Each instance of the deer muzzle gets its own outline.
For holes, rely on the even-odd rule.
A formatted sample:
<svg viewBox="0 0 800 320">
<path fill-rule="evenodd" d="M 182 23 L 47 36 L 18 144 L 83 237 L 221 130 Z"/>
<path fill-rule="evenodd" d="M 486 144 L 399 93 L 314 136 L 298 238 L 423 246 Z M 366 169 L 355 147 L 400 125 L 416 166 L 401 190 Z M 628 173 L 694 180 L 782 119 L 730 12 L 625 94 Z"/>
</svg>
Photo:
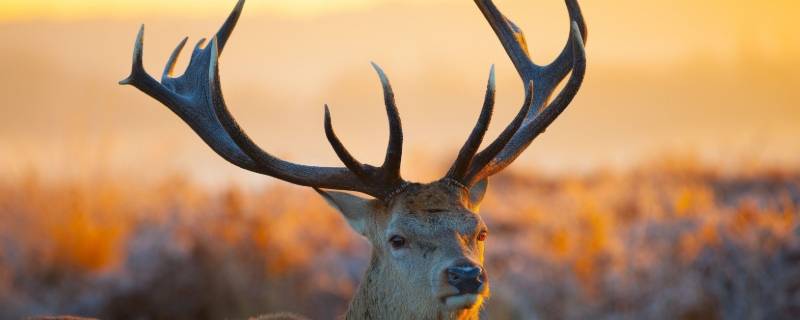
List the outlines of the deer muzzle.
<svg viewBox="0 0 800 320">
<path fill-rule="evenodd" d="M 447 273 L 447 282 L 458 290 L 460 295 L 467 294 L 479 294 L 486 280 L 486 275 L 482 267 L 471 263 L 460 264 L 447 268 L 445 272 Z"/>
</svg>

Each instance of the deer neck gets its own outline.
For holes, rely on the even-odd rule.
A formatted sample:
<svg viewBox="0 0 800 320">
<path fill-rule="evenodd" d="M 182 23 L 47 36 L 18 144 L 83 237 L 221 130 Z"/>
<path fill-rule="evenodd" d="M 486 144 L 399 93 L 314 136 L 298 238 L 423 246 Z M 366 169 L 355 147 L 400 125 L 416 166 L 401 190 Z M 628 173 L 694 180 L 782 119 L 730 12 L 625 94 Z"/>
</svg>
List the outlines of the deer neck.
<svg viewBox="0 0 800 320">
<path fill-rule="evenodd" d="M 475 320 L 479 319 L 479 309 L 467 310 L 459 312 L 443 312 L 431 307 L 429 303 L 424 303 L 431 297 L 412 294 L 404 290 L 402 282 L 394 277 L 390 269 L 381 263 L 378 253 L 373 251 L 371 261 L 358 289 L 350 303 L 348 310 L 343 319 L 348 320 L 377 319 L 432 319 Z"/>
</svg>

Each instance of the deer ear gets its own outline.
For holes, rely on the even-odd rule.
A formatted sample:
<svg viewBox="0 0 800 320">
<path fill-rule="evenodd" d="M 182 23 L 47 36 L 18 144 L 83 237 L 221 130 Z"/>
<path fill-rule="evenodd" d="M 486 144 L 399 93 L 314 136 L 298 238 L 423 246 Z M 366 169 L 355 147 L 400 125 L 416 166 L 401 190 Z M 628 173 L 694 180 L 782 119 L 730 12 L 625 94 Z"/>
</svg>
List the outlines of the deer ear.
<svg viewBox="0 0 800 320">
<path fill-rule="evenodd" d="M 372 215 L 375 209 L 372 200 L 362 198 L 348 193 L 331 191 L 324 191 L 320 189 L 314 188 L 326 201 L 330 205 L 340 212 L 345 218 L 351 227 L 360 234 L 365 235 L 366 233 L 366 228 L 367 218 Z"/>
<path fill-rule="evenodd" d="M 469 192 L 470 204 L 473 209 L 477 211 L 483 199 L 488 186 L 488 178 L 484 178 L 484 179 L 480 181 L 470 188 Z"/>
</svg>

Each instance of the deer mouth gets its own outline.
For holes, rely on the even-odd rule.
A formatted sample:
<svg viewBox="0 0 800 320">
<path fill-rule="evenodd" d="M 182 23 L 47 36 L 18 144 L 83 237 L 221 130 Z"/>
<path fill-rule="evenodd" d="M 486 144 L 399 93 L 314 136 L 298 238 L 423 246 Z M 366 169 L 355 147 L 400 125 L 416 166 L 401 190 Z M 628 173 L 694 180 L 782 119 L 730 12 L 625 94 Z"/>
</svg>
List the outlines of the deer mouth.
<svg viewBox="0 0 800 320">
<path fill-rule="evenodd" d="M 457 289 L 455 286 L 447 286 L 439 295 L 439 299 L 445 309 L 449 311 L 456 311 L 474 308 L 481 305 L 489 294 L 489 290 L 487 278 L 484 273 L 481 281 L 466 287 Z"/>
<path fill-rule="evenodd" d="M 457 310 L 468 309 L 481 304 L 483 301 L 483 296 L 479 294 L 460 294 L 456 295 L 452 295 L 441 298 L 446 309 L 453 311 Z"/>
</svg>

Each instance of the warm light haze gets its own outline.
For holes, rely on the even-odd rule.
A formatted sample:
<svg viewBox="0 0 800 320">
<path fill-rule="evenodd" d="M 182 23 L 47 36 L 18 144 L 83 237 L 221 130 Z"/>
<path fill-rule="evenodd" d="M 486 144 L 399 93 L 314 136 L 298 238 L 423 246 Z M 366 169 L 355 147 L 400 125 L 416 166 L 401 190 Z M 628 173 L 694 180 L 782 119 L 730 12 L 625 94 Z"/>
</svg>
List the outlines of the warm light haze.
<svg viewBox="0 0 800 320">
<path fill-rule="evenodd" d="M 100 18 L 104 19 L 113 18 L 134 18 L 143 14 L 153 14 L 162 16 L 189 15 L 196 17 L 212 17 L 216 12 L 227 10 L 228 4 L 224 1 L 203 1 L 181 0 L 170 1 L 148 0 L 112 0 L 108 1 L 94 0 L 61 0 L 57 1 L 45 0 L 8 0 L 0 4 L 0 18 L 7 20 L 47 19 L 62 19 L 67 20 Z M 249 3 L 250 10 L 257 12 L 269 12 L 273 14 L 303 17 L 329 14 L 343 11 L 364 9 L 391 2 L 391 0 L 341 0 L 337 1 L 319 0 L 267 1 L 262 0 Z M 433 1 L 413 0 L 402 3 L 430 3 Z"/>
<path fill-rule="evenodd" d="M 484 319 L 800 319 L 800 0 L 579 0 L 588 28 L 586 77 L 567 110 L 504 171 L 491 177 L 479 213 L 488 228 L 485 257 L 492 284 Z M 117 84 L 129 74 L 136 32 L 144 25 L 143 61 L 148 73 L 158 79 L 174 47 L 187 35 L 189 46 L 216 33 L 237 0 L 1 0 L 0 5 L 0 319 L 31 319 L 36 316 L 71 315 L 109 319 L 242 319 L 273 312 L 292 311 L 316 319 L 332 319 L 345 312 L 370 261 L 370 245 L 313 190 L 243 170 L 222 159 L 165 106 L 132 87 Z M 484 146 L 498 135 L 519 110 L 525 92 L 516 71 L 484 16 L 470 0 L 249 0 L 219 62 L 221 84 L 227 106 L 249 136 L 268 152 L 292 162 L 322 166 L 341 166 L 323 131 L 323 105 L 329 104 L 336 133 L 357 159 L 376 166 L 383 160 L 388 133 L 381 86 L 369 63 L 377 62 L 391 78 L 404 131 L 402 178 L 423 183 L 443 176 L 478 119 L 490 66 L 496 66 L 497 99 Z M 493 0 L 525 32 L 532 59 L 542 65 L 551 62 L 565 46 L 570 26 L 564 0 Z M 174 71 L 180 75 L 189 61 L 185 49 Z M 445 214 L 442 208 L 423 214 Z"/>
<path fill-rule="evenodd" d="M 644 1 L 624 0 L 609 2 L 588 1 L 582 5 L 592 26 L 587 45 L 591 58 L 586 85 L 573 106 L 514 166 L 548 170 L 585 169 L 603 165 L 625 166 L 675 151 L 713 159 L 743 159 L 785 163 L 797 162 L 800 145 L 800 109 L 796 108 L 800 46 L 795 17 L 799 5 L 793 1 Z M 490 63 L 498 64 L 498 123 L 510 118 L 522 98 L 516 74 L 471 1 L 302 1 L 248 1 L 243 18 L 221 63 L 227 99 L 256 137 L 274 151 L 309 163 L 336 162 L 321 136 L 321 104 L 329 102 L 344 139 L 367 160 L 381 156 L 370 144 L 385 137 L 377 84 L 367 62 L 376 61 L 384 67 L 395 84 L 408 135 L 408 151 L 430 160 L 453 152 L 452 143 L 466 133 L 479 109 L 482 86 Z M 234 1 L 11 1 L 0 3 L 0 56 L 3 62 L 0 83 L 7 92 L 1 111 L 0 150 L 14 155 L 1 160 L 6 171 L 17 174 L 54 158 L 65 165 L 47 165 L 44 171 L 55 175 L 71 174 L 76 157 L 114 171 L 143 162 L 129 163 L 131 148 L 148 159 L 160 158 L 163 165 L 196 172 L 207 181 L 242 175 L 215 158 L 166 110 L 130 89 L 113 84 L 127 73 L 132 41 L 139 23 L 146 23 L 145 63 L 152 72 L 160 69 L 173 45 L 185 34 L 193 41 L 212 32 Z M 562 47 L 568 27 L 562 1 L 506 1 L 498 1 L 526 31 L 535 61 L 548 62 Z M 446 121 L 453 131 L 436 131 L 435 125 Z M 176 160 L 185 157 L 199 158 L 201 165 Z M 89 154 L 106 152 L 102 162 Z M 301 122 L 304 131 L 288 133 Z M 407 174 L 426 176 L 410 167 Z M 501 125 L 492 125 L 490 134 L 498 132 Z M 214 163 L 214 173 L 201 169 Z M 296 142 L 313 148 L 298 150 Z M 47 149 L 31 148 L 30 141 Z"/>
</svg>

